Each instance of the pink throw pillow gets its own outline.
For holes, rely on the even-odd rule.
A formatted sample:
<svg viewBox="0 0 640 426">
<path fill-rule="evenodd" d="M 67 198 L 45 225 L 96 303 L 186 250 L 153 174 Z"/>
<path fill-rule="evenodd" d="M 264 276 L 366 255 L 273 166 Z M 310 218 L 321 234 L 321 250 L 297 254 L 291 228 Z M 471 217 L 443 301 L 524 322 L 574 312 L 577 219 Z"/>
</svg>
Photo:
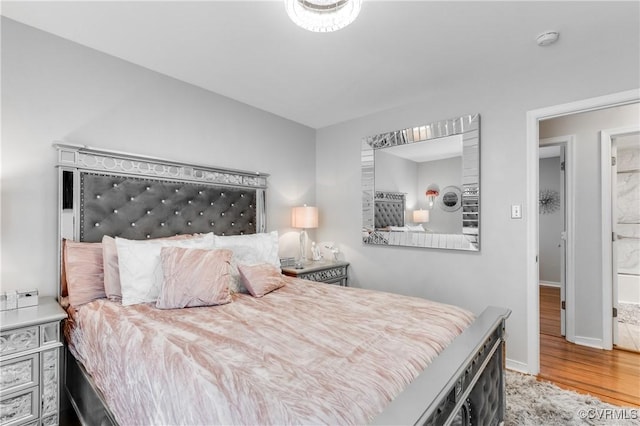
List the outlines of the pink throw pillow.
<svg viewBox="0 0 640 426">
<path fill-rule="evenodd" d="M 164 284 L 156 303 L 156 308 L 165 309 L 218 305 L 229 303 L 231 299 L 229 285 L 231 280 L 230 269 L 230 264 L 233 252 L 225 249 L 211 250 L 191 248 L 171 247 L 163 247 L 160 254 L 162 267 L 164 275 Z"/>
<path fill-rule="evenodd" d="M 280 270 L 271 264 L 263 263 L 264 264 L 250 265 L 238 265 L 238 269 L 243 283 L 252 296 L 257 297 L 261 297 L 268 293 L 285 285 L 285 282 L 281 273 Z"/>
<path fill-rule="evenodd" d="M 66 240 L 64 244 L 64 263 L 69 302 L 73 306 L 79 306 L 96 299 L 105 298 L 102 244 L 96 243 L 77 242 Z"/>
</svg>

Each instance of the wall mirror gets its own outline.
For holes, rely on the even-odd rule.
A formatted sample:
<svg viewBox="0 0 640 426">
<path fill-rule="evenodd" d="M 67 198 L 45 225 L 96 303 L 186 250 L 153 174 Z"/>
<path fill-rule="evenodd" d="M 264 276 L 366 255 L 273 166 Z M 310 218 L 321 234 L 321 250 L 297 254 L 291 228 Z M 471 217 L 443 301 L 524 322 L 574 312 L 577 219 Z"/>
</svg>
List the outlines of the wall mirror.
<svg viewBox="0 0 640 426">
<path fill-rule="evenodd" d="M 421 126 L 364 137 L 362 144 L 362 169 L 363 221 L 362 237 L 365 244 L 434 248 L 479 251 L 480 191 L 479 179 L 480 157 L 480 115 L 476 114 L 436 122 Z"/>
</svg>

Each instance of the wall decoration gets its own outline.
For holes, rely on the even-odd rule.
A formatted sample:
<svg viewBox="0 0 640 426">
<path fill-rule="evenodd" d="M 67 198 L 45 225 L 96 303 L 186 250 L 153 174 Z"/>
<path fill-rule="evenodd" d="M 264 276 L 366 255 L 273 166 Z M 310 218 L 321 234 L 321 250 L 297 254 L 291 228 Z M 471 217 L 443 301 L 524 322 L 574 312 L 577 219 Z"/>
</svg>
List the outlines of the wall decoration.
<svg viewBox="0 0 640 426">
<path fill-rule="evenodd" d="M 539 214 L 550 214 L 556 212 L 560 207 L 560 196 L 558 191 L 548 189 L 544 189 L 540 191 L 539 198 Z"/>
<path fill-rule="evenodd" d="M 438 185 L 436 184 L 432 184 L 428 186 L 426 190 L 425 195 L 427 199 L 427 208 L 429 209 L 433 208 L 434 203 L 439 194 L 440 189 Z"/>
<path fill-rule="evenodd" d="M 460 209 L 461 205 L 462 195 L 461 189 L 456 186 L 446 186 L 442 191 L 441 196 L 439 199 L 439 205 L 441 209 L 447 212 L 454 212 Z"/>
</svg>

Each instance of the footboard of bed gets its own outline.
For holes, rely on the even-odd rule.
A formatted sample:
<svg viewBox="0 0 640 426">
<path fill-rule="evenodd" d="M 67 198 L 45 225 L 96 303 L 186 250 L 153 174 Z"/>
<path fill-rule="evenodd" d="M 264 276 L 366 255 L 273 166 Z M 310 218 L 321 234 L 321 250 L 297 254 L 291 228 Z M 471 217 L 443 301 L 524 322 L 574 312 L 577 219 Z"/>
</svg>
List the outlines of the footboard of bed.
<svg viewBox="0 0 640 426">
<path fill-rule="evenodd" d="M 432 362 L 427 369 L 393 400 L 385 410 L 373 420 L 372 425 L 398 424 L 407 425 L 448 425 L 453 422 L 464 425 L 499 425 L 504 421 L 505 401 L 504 364 L 504 326 L 511 310 L 495 307 L 489 307 Z"/>
</svg>

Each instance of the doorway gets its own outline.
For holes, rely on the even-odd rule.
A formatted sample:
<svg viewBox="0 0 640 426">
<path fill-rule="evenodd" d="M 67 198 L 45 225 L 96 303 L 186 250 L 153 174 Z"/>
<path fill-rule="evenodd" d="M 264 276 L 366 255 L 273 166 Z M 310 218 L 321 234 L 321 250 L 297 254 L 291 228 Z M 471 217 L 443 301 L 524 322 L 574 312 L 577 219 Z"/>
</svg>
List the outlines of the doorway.
<svg viewBox="0 0 640 426">
<path fill-rule="evenodd" d="M 635 90 L 624 92 L 535 110 L 527 112 L 527 204 L 530 217 L 526 224 L 527 228 L 527 323 L 528 345 L 527 361 L 529 373 L 536 375 L 540 372 L 540 324 L 539 317 L 540 311 L 539 288 L 538 238 L 539 216 L 537 207 L 539 200 L 538 170 L 539 166 L 539 124 L 542 120 L 584 112 L 599 110 L 615 106 L 638 103 L 640 99 L 640 91 Z M 597 303 L 601 303 L 597 308 L 598 315 L 591 315 L 595 317 L 608 315 L 611 319 L 611 311 L 606 312 L 601 302 L 608 296 L 610 308 L 612 306 L 611 293 L 605 295 L 603 289 L 598 297 L 591 296 Z M 602 339 L 584 339 L 579 343 L 603 348 Z"/>
</svg>

